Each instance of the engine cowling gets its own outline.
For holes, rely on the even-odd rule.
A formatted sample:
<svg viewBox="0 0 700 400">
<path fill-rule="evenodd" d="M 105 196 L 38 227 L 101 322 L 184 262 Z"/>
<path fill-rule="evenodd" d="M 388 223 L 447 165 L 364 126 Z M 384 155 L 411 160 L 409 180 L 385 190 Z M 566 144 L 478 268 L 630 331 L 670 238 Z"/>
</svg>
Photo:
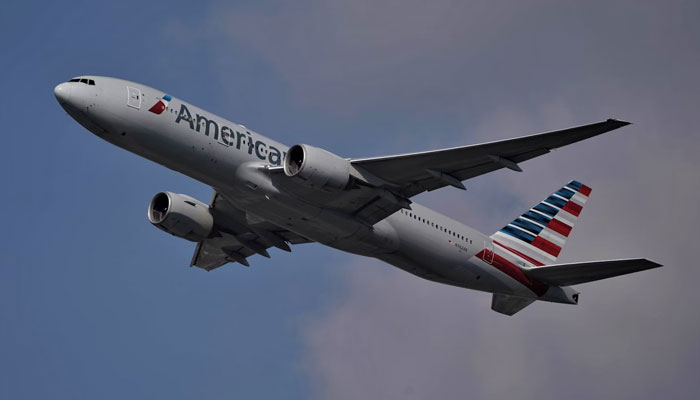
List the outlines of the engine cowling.
<svg viewBox="0 0 700 400">
<path fill-rule="evenodd" d="M 214 226 L 213 218 L 208 205 L 186 195 L 167 192 L 160 192 L 154 196 L 149 205 L 148 214 L 148 218 L 151 223 L 158 228 L 175 236 L 196 242 L 203 240 L 209 236 Z"/>
<path fill-rule="evenodd" d="M 308 187 L 329 191 L 339 191 L 346 188 L 350 179 L 350 165 L 349 161 L 339 156 L 325 150 L 304 144 L 298 144 L 289 148 L 287 155 L 284 161 L 284 170 L 286 175 L 290 177 L 297 177 Z"/>
</svg>

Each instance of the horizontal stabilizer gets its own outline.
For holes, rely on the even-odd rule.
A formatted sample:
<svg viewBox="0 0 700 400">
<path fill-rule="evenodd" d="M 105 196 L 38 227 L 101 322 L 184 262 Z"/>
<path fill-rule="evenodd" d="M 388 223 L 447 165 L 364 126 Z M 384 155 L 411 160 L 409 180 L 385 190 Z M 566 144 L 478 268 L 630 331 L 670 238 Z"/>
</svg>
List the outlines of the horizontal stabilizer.
<svg viewBox="0 0 700 400">
<path fill-rule="evenodd" d="M 536 300 L 533 298 L 524 298 L 512 296 L 501 294 L 493 294 L 492 301 L 492 310 L 510 316 L 516 313 L 532 303 Z"/>
<path fill-rule="evenodd" d="M 526 271 L 526 273 L 529 277 L 548 284 L 558 286 L 567 286 L 589 282 L 659 267 L 663 266 L 662 265 L 647 259 L 624 259 L 620 260 L 609 260 L 562 264 L 556 264 L 533 268 Z"/>
</svg>

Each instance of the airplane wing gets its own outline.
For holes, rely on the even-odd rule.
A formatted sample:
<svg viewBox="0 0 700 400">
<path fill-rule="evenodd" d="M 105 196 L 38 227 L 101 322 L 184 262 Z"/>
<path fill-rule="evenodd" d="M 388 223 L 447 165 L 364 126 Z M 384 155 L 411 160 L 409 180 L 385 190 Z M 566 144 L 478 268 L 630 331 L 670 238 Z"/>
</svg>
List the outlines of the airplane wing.
<svg viewBox="0 0 700 400">
<path fill-rule="evenodd" d="M 533 268 L 526 270 L 526 275 L 537 280 L 551 285 L 560 286 L 567 286 L 595 281 L 612 277 L 655 268 L 661 267 L 662 265 L 650 260 L 644 259 L 624 259 L 620 260 L 610 260 L 562 264 L 556 264 Z"/>
<path fill-rule="evenodd" d="M 265 257 L 269 257 L 268 249 L 274 246 L 286 251 L 291 251 L 287 243 L 295 244 L 308 243 L 312 241 L 265 221 L 252 221 L 241 211 L 235 207 L 223 196 L 215 191 L 210 204 L 210 209 L 216 222 L 216 234 L 198 243 L 193 256 L 190 266 L 195 266 L 209 271 L 231 262 L 237 262 L 249 267 L 247 258 L 255 254 L 259 254 Z"/>
<path fill-rule="evenodd" d="M 462 181 L 503 168 L 520 171 L 519 163 L 545 154 L 555 149 L 593 137 L 630 124 L 629 122 L 608 119 L 604 121 L 587 125 L 494 142 L 423 152 L 371 158 L 352 159 L 351 164 L 373 190 L 360 190 L 349 194 L 348 200 L 354 208 L 353 213 L 371 225 L 401 209 L 410 207 L 410 198 L 422 192 L 435 190 L 449 185 L 461 189 L 465 189 Z"/>
<path fill-rule="evenodd" d="M 410 208 L 410 198 L 423 192 L 449 186 L 465 189 L 462 181 L 503 168 L 520 171 L 519 163 L 545 154 L 552 150 L 593 137 L 630 124 L 627 122 L 609 119 L 601 122 L 560 130 L 494 142 L 424 152 L 367 158 L 350 159 L 352 175 L 356 178 L 353 185 L 344 191 L 333 193 L 303 188 L 288 179 L 276 180 L 288 191 L 318 205 L 353 215 L 372 225 L 403 208 Z M 266 166 L 267 171 L 278 176 L 283 175 L 283 167 Z"/>
<path fill-rule="evenodd" d="M 358 159 L 351 160 L 352 165 L 399 187 L 397 191 L 404 197 L 409 198 L 425 191 L 431 191 L 449 185 L 464 189 L 461 182 L 468 179 L 503 168 L 521 171 L 518 164 L 547 153 L 551 150 L 584 140 L 630 124 L 623 121 L 609 119 L 601 122 L 555 131 L 488 143 L 415 153 Z"/>
</svg>

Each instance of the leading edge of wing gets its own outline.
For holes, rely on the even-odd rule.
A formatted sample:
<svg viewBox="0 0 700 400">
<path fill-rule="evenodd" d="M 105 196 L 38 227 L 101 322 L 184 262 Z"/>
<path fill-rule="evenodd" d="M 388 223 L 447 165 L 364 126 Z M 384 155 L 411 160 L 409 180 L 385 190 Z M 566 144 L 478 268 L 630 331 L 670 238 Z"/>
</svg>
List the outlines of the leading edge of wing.
<svg viewBox="0 0 700 400">
<path fill-rule="evenodd" d="M 576 126 L 560 130 L 556 130 L 513 138 L 463 146 L 459 146 L 448 148 L 394 155 L 359 158 L 350 159 L 352 164 L 364 164 L 374 162 L 388 161 L 393 160 L 418 156 L 435 154 L 445 152 L 483 146 L 493 145 L 505 142 L 526 141 L 539 137 L 556 136 L 565 136 L 569 133 L 581 130 L 592 129 L 593 133 L 553 146 L 549 146 L 549 148 L 557 148 L 596 136 L 631 124 L 631 122 L 624 121 L 610 118 L 604 121 L 586 125 Z"/>
</svg>

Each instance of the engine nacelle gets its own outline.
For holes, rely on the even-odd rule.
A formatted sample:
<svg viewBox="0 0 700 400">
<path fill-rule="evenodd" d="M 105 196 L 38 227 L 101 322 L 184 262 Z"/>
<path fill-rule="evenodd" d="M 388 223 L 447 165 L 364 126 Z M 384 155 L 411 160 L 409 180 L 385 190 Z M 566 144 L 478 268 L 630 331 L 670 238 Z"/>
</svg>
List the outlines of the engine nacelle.
<svg viewBox="0 0 700 400">
<path fill-rule="evenodd" d="M 150 203 L 148 211 L 148 217 L 150 222 L 158 228 L 175 236 L 196 242 L 203 240 L 209 236 L 214 226 L 213 218 L 208 205 L 186 195 L 167 192 L 161 192 L 156 194 Z"/>
<path fill-rule="evenodd" d="M 287 176 L 300 178 L 308 187 L 329 191 L 339 191 L 345 189 L 350 179 L 350 164 L 348 160 L 322 149 L 303 144 L 298 144 L 289 148 L 284 163 L 284 171 Z"/>
</svg>

